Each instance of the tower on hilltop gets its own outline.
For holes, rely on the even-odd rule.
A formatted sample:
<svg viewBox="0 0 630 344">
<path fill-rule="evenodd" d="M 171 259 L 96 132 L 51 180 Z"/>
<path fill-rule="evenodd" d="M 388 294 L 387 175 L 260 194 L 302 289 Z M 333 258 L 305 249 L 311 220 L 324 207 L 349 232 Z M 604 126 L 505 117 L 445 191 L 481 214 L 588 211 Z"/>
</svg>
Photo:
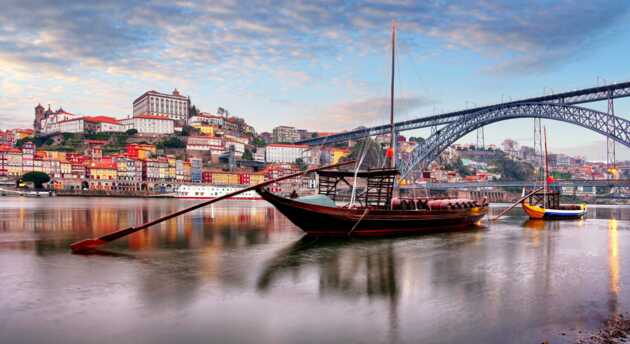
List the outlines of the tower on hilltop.
<svg viewBox="0 0 630 344">
<path fill-rule="evenodd" d="M 35 133 L 39 133 L 41 130 L 41 122 L 43 118 L 44 120 L 44 114 L 45 108 L 40 104 L 38 104 L 35 108 L 35 117 L 34 121 L 33 126 Z"/>
</svg>

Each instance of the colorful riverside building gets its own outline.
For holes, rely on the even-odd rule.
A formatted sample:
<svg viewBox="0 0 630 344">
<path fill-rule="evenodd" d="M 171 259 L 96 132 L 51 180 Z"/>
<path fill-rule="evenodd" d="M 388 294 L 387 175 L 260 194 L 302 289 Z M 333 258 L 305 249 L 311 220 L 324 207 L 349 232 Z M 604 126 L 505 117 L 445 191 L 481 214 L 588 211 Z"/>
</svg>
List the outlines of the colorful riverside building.
<svg viewBox="0 0 630 344">
<path fill-rule="evenodd" d="M 91 162 L 86 166 L 88 183 L 91 190 L 113 190 L 116 183 L 117 177 L 117 167 L 115 163 L 111 161 L 107 161 Z"/>
<path fill-rule="evenodd" d="M 123 156 L 115 158 L 116 163 L 117 175 L 116 184 L 114 188 L 120 191 L 125 191 L 134 192 L 142 190 L 143 174 L 143 165 L 142 161 Z"/>
<path fill-rule="evenodd" d="M 22 173 L 22 154 L 21 150 L 7 145 L 0 145 L 0 177 L 16 176 L 20 176 Z"/>
<path fill-rule="evenodd" d="M 242 186 L 255 185 L 265 181 L 265 176 L 264 172 L 247 172 L 243 171 L 239 172 L 232 172 L 213 170 L 203 170 L 202 175 L 202 183 L 206 184 L 219 185 Z"/>
<path fill-rule="evenodd" d="M 84 152 L 67 152 L 38 150 L 32 142 L 24 142 L 21 148 L 0 144 L 0 177 L 15 179 L 30 171 L 39 171 L 49 174 L 52 180 L 50 187 L 60 191 L 89 190 L 108 193 L 163 192 L 174 192 L 179 185 L 192 183 L 233 186 L 247 186 L 261 183 L 267 178 L 271 178 L 297 171 L 296 164 L 270 164 L 265 171 L 257 172 L 246 170 L 229 171 L 213 170 L 206 167 L 207 160 L 192 158 L 188 160 L 177 159 L 174 155 L 158 156 L 155 145 L 145 144 L 129 144 L 125 152 L 104 156 L 101 150 L 106 141 L 86 140 L 87 148 Z M 304 187 L 296 183 L 284 184 L 287 190 Z"/>
</svg>

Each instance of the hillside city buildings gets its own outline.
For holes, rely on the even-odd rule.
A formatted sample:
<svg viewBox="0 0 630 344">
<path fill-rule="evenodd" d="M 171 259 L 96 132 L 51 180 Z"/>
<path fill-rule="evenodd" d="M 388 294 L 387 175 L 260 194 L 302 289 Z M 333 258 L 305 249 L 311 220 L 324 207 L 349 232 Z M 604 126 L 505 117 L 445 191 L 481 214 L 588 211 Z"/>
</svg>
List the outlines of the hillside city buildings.
<svg viewBox="0 0 630 344">
<path fill-rule="evenodd" d="M 246 185 L 260 182 L 265 178 L 297 171 L 296 161 L 306 164 L 318 164 L 332 156 L 338 159 L 344 154 L 313 153 L 307 146 L 288 143 L 265 145 L 272 141 L 268 133 L 260 134 L 242 118 L 231 116 L 227 110 L 220 107 L 216 114 L 209 112 L 190 112 L 191 104 L 190 98 L 182 95 L 175 89 L 170 95 L 152 90 L 145 93 L 132 102 L 132 116 L 120 119 L 112 116 L 75 114 L 60 107 L 56 110 L 37 104 L 32 129 L 11 129 L 0 132 L 0 178 L 18 179 L 26 172 L 37 171 L 48 173 L 52 177 L 51 187 L 60 190 L 87 190 L 113 192 L 158 192 L 173 191 L 176 186 L 183 183 L 201 183 Z M 280 141 L 295 142 L 308 131 L 282 126 L 273 130 Z"/>
<path fill-rule="evenodd" d="M 96 115 L 75 114 L 60 107 L 55 110 L 38 104 L 34 110 L 33 128 L 0 130 L 0 178 L 16 180 L 29 171 L 42 171 L 52 176 L 51 187 L 60 190 L 91 190 L 101 192 L 171 192 L 180 184 L 198 183 L 248 185 L 296 171 L 304 166 L 335 163 L 351 154 L 352 142 L 345 147 L 312 147 L 295 143 L 301 140 L 334 134 L 310 131 L 280 124 L 270 132 L 259 133 L 242 118 L 231 115 L 221 107 L 216 112 L 190 111 L 192 101 L 175 90 L 170 94 L 149 90 L 132 102 L 132 116 L 120 118 L 100 114 Z M 442 153 L 440 164 L 433 162 L 426 171 L 419 171 L 414 176 L 416 182 L 490 181 L 503 178 L 491 159 L 501 150 L 509 159 L 539 166 L 541 162 L 540 153 L 531 147 L 519 146 L 510 139 L 501 148 L 491 145 L 480 150 L 473 145 L 455 144 Z M 582 158 L 550 153 L 549 162 L 554 171 L 582 179 L 608 179 L 607 166 L 603 163 L 588 163 Z M 398 150 L 403 158 L 412 153 L 418 143 L 398 135 Z M 312 176 L 299 185 L 289 181 L 284 186 L 314 188 L 316 183 Z M 390 141 L 386 134 L 374 138 L 374 142 L 385 145 Z M 452 166 L 456 165 L 469 171 L 464 175 Z"/>
</svg>

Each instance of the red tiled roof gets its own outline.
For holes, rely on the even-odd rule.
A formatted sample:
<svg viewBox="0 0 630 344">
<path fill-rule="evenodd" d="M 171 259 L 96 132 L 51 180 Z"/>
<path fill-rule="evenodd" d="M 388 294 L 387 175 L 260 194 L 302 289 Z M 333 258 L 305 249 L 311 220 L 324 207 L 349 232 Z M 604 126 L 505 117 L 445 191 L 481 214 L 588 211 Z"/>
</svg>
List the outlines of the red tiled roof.
<svg viewBox="0 0 630 344">
<path fill-rule="evenodd" d="M 197 117 L 214 118 L 223 119 L 224 117 L 219 115 L 215 115 L 210 113 L 205 113 L 203 112 L 198 115 L 197 116 Z"/>
<path fill-rule="evenodd" d="M 106 162 L 92 162 L 87 165 L 88 168 L 103 169 L 116 169 L 116 164 L 115 164 L 110 161 Z"/>
<path fill-rule="evenodd" d="M 19 153 L 22 151 L 14 147 L 7 145 L 0 145 L 0 152 L 6 152 Z"/>
<path fill-rule="evenodd" d="M 17 128 L 19 129 L 15 129 L 16 132 L 27 133 L 33 133 L 33 129 L 23 129 Z"/>
<path fill-rule="evenodd" d="M 114 118 L 113 117 L 103 116 L 83 116 L 81 117 L 73 118 L 57 122 L 58 124 L 73 121 L 84 120 L 84 121 L 100 123 L 120 124 L 120 122 Z"/>
<path fill-rule="evenodd" d="M 310 147 L 308 145 L 304 145 L 288 144 L 274 143 L 276 144 L 270 144 L 266 147 L 279 147 L 296 148 L 306 148 Z"/>
<path fill-rule="evenodd" d="M 141 116 L 136 116 L 132 118 L 150 119 L 168 120 L 172 120 L 171 121 L 173 120 L 169 118 L 164 116 L 150 115 L 139 115 Z"/>
<path fill-rule="evenodd" d="M 86 116 L 82 117 L 84 120 L 92 122 L 106 123 L 115 124 L 120 124 L 119 121 L 112 117 L 104 116 L 99 116 Z"/>
</svg>

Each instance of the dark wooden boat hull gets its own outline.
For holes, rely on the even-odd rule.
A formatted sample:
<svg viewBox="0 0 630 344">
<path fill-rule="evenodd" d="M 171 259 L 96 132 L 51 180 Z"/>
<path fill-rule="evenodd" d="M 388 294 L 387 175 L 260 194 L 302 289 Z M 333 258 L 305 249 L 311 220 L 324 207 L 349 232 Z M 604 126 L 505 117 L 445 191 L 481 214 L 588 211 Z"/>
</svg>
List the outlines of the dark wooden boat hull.
<svg viewBox="0 0 630 344">
<path fill-rule="evenodd" d="M 473 228 L 488 211 L 488 206 L 467 209 L 423 211 L 409 210 L 394 210 L 372 209 L 365 213 L 365 209 L 353 209 L 322 206 L 300 202 L 275 195 L 268 191 L 263 189 L 257 190 L 261 197 L 273 205 L 293 223 L 309 235 L 318 236 L 347 236 L 352 229 L 351 236 L 380 236 L 413 234 L 425 232 L 435 232 Z"/>
</svg>

